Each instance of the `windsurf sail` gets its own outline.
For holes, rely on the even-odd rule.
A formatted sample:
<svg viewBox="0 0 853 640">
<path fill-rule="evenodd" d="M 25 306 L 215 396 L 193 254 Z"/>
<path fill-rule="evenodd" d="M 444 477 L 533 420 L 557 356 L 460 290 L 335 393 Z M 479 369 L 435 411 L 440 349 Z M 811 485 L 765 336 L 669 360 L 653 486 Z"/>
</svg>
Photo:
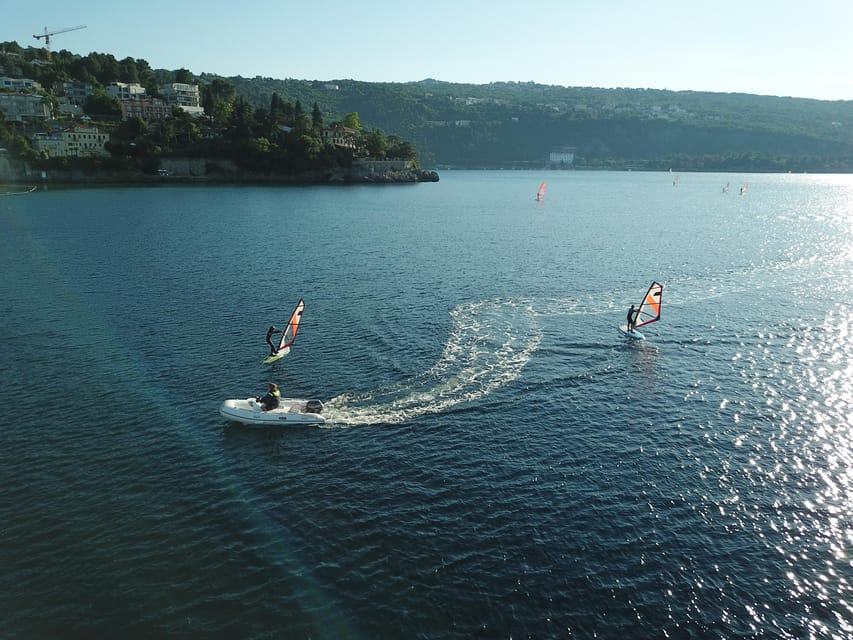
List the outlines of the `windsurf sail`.
<svg viewBox="0 0 853 640">
<path fill-rule="evenodd" d="M 660 319 L 661 313 L 662 293 L 663 285 L 655 281 L 650 286 L 638 308 L 635 317 L 636 318 L 634 326 L 636 328 L 652 323 Z"/>
<path fill-rule="evenodd" d="M 540 201 L 544 200 L 547 188 L 546 182 L 542 182 L 539 187 L 536 196 L 536 201 Z"/>
<path fill-rule="evenodd" d="M 748 183 L 745 182 L 741 188 L 740 189 L 740 195 L 744 195 L 747 193 L 748 187 Z"/>
<path fill-rule="evenodd" d="M 287 327 L 283 332 L 277 352 L 288 349 L 294 344 L 299 328 L 305 306 L 304 299 L 300 299 L 295 308 L 291 316 Z"/>
<path fill-rule="evenodd" d="M 727 182 L 725 186 L 722 188 L 722 192 L 724 193 L 728 193 L 729 191 L 730 186 L 730 182 Z"/>
</svg>

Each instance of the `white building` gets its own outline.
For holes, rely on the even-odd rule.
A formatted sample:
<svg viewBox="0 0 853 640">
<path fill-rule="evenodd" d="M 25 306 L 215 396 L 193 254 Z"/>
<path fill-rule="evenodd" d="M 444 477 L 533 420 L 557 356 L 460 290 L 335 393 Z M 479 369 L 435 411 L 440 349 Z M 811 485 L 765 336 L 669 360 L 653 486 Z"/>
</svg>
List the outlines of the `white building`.
<svg viewBox="0 0 853 640">
<path fill-rule="evenodd" d="M 573 165 L 574 159 L 574 153 L 575 149 L 570 147 L 560 149 L 549 152 L 549 164 L 554 165 L 566 166 Z"/>
<path fill-rule="evenodd" d="M 3 113 L 6 120 L 22 122 L 30 120 L 46 120 L 50 119 L 50 112 L 49 107 L 42 95 L 36 95 L 12 93 L 0 93 L 0 112 Z"/>
<path fill-rule="evenodd" d="M 36 151 L 44 151 L 48 157 L 99 157 L 108 156 L 109 152 L 103 147 L 109 139 L 109 134 L 99 132 L 97 127 L 86 127 L 78 126 L 59 132 L 48 134 L 41 133 L 33 135 L 33 146 Z"/>
<path fill-rule="evenodd" d="M 137 83 L 127 83 L 117 82 L 109 84 L 106 88 L 107 93 L 112 97 L 120 100 L 124 100 L 136 98 L 146 94 L 146 89 Z"/>
<path fill-rule="evenodd" d="M 204 110 L 200 105 L 200 93 L 198 85 L 194 84 L 180 83 L 170 83 L 159 86 L 159 90 L 160 94 L 165 102 L 178 107 L 196 117 L 203 115 Z"/>
<path fill-rule="evenodd" d="M 69 103 L 75 105 L 84 105 L 87 99 L 94 91 L 92 83 L 72 80 L 62 83 L 62 90 Z"/>
<path fill-rule="evenodd" d="M 198 85 L 182 83 L 168 83 L 160 86 L 159 90 L 162 98 L 169 103 L 180 106 L 191 106 L 196 107 L 200 106 L 200 94 Z"/>
<path fill-rule="evenodd" d="M 15 91 L 32 91 L 41 90 L 41 86 L 38 83 L 31 79 L 25 78 L 12 78 L 3 76 L 5 77 L 0 77 L 0 89 Z"/>
<path fill-rule="evenodd" d="M 338 125 L 322 130 L 322 136 L 324 143 L 337 147 L 355 149 L 356 147 L 356 130 L 346 127 Z"/>
</svg>

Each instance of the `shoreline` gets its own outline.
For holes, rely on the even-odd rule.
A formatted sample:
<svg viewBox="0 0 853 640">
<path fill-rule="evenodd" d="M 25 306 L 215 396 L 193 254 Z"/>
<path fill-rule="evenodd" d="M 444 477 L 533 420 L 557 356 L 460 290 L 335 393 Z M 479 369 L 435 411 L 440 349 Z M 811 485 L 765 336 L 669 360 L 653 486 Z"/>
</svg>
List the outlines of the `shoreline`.
<svg viewBox="0 0 853 640">
<path fill-rule="evenodd" d="M 144 171 L 138 167 L 117 168 L 113 169 L 88 166 L 53 168 L 35 168 L 7 157 L 0 160 L 0 184 L 21 185 L 129 185 L 147 186 L 161 184 L 280 184 L 284 185 L 361 184 L 401 184 L 439 181 L 439 174 L 433 170 L 419 169 L 411 161 L 393 160 L 363 160 L 354 162 L 351 167 L 333 167 L 288 174 L 258 173 L 238 167 L 231 160 L 196 158 L 161 158 L 155 174 L 150 168 Z"/>
</svg>

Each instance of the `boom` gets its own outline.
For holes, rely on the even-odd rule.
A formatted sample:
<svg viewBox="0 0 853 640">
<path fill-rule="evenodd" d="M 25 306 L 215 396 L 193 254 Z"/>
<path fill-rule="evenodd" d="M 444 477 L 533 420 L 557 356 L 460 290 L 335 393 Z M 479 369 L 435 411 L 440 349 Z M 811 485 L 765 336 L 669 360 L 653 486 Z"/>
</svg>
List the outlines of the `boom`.
<svg viewBox="0 0 853 640">
<path fill-rule="evenodd" d="M 81 29 L 86 28 L 86 25 L 79 25 L 77 26 L 62 28 L 49 31 L 47 27 L 44 27 L 44 33 L 39 35 L 34 34 L 33 37 L 38 40 L 44 38 L 45 42 L 45 47 L 50 58 L 50 40 L 51 36 L 58 34 Z"/>
</svg>

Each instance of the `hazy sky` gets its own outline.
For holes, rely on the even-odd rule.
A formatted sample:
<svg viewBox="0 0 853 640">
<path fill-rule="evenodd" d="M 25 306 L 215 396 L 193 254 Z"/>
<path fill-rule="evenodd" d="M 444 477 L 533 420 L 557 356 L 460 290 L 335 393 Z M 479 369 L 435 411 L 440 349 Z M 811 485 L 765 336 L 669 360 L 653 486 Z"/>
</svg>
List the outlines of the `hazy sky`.
<svg viewBox="0 0 853 640">
<path fill-rule="evenodd" d="M 51 43 L 53 50 L 65 49 L 83 55 L 96 52 L 147 60 L 152 67 L 254 77 L 402 82 L 426 79 L 482 84 L 497 81 L 526 81 L 567 86 L 622 87 L 750 93 L 853 101 L 853 47 L 850 43 L 853 14 L 852 0 L 771 1 L 619 0 L 433 0 L 426 2 L 375 0 L 319 2 L 283 0 L 257 0 L 253 2 L 179 0 L 136 3 L 95 0 L 84 2 L 44 0 L 15 4 L 14 10 L 4 11 L 0 25 L 0 41 L 15 41 L 24 46 L 43 46 L 33 35 L 44 31 L 83 24 L 88 28 L 55 35 Z"/>
</svg>

